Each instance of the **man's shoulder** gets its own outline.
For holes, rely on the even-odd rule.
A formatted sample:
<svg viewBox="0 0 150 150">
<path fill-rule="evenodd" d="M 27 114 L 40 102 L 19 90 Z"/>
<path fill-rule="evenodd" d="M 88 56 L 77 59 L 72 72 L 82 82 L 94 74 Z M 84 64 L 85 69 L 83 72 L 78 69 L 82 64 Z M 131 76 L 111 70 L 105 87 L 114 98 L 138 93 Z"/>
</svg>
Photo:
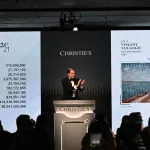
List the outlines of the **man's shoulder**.
<svg viewBox="0 0 150 150">
<path fill-rule="evenodd" d="M 79 78 L 75 78 L 76 82 L 77 81 L 81 80 Z"/>
<path fill-rule="evenodd" d="M 68 81 L 69 79 L 70 78 L 66 77 L 61 80 L 63 81 Z M 81 79 L 77 78 L 74 78 L 75 81 L 79 81 Z"/>
<path fill-rule="evenodd" d="M 148 126 L 144 128 L 143 131 L 144 132 L 148 132 L 149 129 L 150 131 L 150 127 Z"/>
<path fill-rule="evenodd" d="M 68 77 L 66 77 L 62 79 L 62 81 L 66 81 L 69 80 Z"/>
</svg>

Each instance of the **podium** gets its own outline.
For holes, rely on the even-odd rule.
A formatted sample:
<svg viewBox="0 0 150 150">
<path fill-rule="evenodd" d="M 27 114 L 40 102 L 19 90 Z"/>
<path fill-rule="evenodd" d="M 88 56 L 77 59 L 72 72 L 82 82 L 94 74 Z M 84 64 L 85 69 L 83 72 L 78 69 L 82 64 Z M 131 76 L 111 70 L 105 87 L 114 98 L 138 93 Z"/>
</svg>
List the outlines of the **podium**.
<svg viewBox="0 0 150 150">
<path fill-rule="evenodd" d="M 55 150 L 81 150 L 81 145 L 82 139 L 87 131 L 88 133 L 88 128 L 91 122 L 95 116 L 94 109 L 95 111 L 95 100 L 58 100 L 53 102 L 55 110 L 54 117 L 54 136 L 55 146 Z"/>
</svg>

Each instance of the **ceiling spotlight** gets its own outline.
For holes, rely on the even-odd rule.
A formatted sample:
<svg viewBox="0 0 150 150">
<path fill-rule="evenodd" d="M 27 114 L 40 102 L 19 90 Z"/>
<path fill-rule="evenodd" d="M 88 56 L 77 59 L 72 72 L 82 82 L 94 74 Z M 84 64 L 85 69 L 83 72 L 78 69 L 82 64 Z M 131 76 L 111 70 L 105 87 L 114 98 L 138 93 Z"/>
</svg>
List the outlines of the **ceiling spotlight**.
<svg viewBox="0 0 150 150">
<path fill-rule="evenodd" d="M 80 29 L 78 27 L 74 27 L 73 30 L 74 31 L 78 31 Z"/>
<path fill-rule="evenodd" d="M 79 20 L 81 17 L 80 15 L 80 17 L 76 16 L 76 12 L 70 11 L 72 12 L 64 12 L 62 11 L 60 16 L 59 21 L 61 31 L 69 30 L 72 31 L 78 31 L 79 29 L 76 25 L 76 24 Z"/>
</svg>

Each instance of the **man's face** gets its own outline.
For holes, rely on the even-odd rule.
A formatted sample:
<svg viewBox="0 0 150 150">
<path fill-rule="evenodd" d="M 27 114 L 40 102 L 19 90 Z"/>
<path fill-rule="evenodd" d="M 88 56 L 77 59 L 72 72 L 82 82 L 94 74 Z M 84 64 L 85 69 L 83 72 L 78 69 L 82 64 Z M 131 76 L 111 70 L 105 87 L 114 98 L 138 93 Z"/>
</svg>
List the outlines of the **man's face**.
<svg viewBox="0 0 150 150">
<path fill-rule="evenodd" d="M 68 73 L 68 77 L 72 79 L 75 78 L 75 71 L 74 70 L 70 70 L 70 73 Z"/>
</svg>

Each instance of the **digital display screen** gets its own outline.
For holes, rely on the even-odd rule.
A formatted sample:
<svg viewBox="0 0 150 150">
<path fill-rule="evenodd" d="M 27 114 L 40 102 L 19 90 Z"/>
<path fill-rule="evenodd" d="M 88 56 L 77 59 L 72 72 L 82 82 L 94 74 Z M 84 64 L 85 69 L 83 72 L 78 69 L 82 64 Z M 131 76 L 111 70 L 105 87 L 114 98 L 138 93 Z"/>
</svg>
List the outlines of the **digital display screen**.
<svg viewBox="0 0 150 150">
<path fill-rule="evenodd" d="M 40 51 L 41 47 L 40 36 L 40 32 L 0 32 L 0 119 L 5 130 L 7 130 L 10 132 L 16 132 L 16 119 L 19 115 L 24 114 L 30 115 L 31 118 L 35 119 L 41 112 L 41 74 Z"/>
</svg>

